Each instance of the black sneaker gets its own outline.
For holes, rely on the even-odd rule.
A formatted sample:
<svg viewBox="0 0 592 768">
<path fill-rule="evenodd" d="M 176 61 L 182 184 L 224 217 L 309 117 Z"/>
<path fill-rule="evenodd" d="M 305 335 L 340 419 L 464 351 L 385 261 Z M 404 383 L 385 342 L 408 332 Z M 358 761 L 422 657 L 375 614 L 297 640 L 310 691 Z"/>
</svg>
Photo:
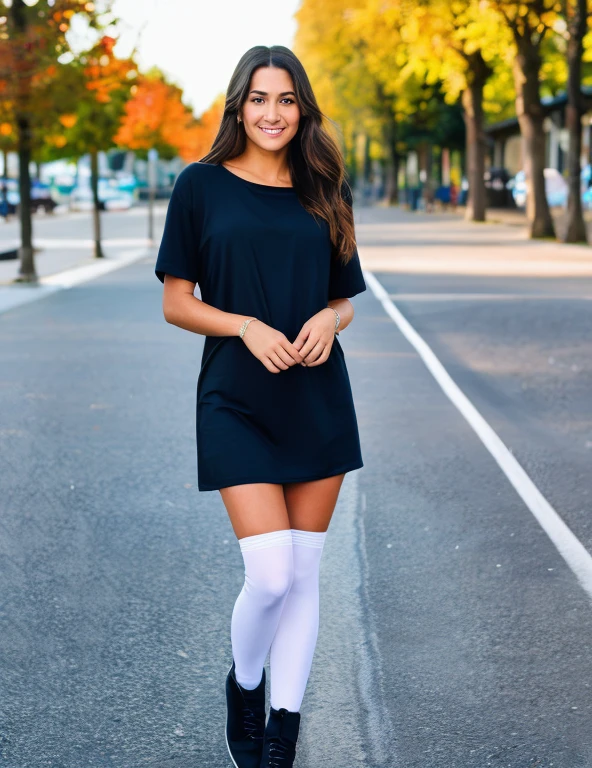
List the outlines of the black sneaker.
<svg viewBox="0 0 592 768">
<path fill-rule="evenodd" d="M 236 679 L 235 672 L 235 664 L 234 659 L 226 680 L 227 718 L 225 734 L 228 751 L 235 768 L 260 768 L 260 764 L 263 746 L 263 739 L 265 728 L 265 670 L 263 670 L 260 684 L 253 691 L 242 688 Z"/>
<path fill-rule="evenodd" d="M 294 761 L 301 717 L 299 712 L 291 712 L 284 708 L 276 710 L 271 706 L 269 716 L 265 730 L 262 759 L 259 768 L 292 768 Z"/>
</svg>

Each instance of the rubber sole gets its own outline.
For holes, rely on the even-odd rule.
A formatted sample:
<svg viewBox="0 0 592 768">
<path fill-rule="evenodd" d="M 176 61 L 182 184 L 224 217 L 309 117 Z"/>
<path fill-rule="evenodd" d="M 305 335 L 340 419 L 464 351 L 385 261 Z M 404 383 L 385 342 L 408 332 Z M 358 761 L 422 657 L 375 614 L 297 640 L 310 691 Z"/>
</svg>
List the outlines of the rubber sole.
<svg viewBox="0 0 592 768">
<path fill-rule="evenodd" d="M 234 767 L 239 768 L 232 755 L 228 741 L 227 730 L 227 725 L 225 725 L 225 730 L 224 730 L 226 746 L 227 746 L 228 752 Z M 232 663 L 231 666 L 228 671 L 227 676 L 231 673 L 230 672 L 232 668 Z"/>
<path fill-rule="evenodd" d="M 225 739 L 229 755 L 233 764 L 234 768 L 239 768 L 232 755 L 228 742 L 226 728 L 225 729 Z"/>
</svg>

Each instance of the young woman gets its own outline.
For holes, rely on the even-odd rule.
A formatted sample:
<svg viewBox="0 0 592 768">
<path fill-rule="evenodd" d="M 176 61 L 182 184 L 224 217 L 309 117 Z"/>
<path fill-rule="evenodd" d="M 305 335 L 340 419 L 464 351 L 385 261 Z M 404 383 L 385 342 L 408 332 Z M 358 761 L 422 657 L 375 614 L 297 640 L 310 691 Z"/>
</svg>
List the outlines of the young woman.
<svg viewBox="0 0 592 768">
<path fill-rule="evenodd" d="M 366 289 L 356 247 L 351 200 L 339 148 L 326 130 L 307 75 L 298 59 L 288 48 L 256 46 L 241 58 L 230 82 L 220 128 L 209 154 L 180 172 L 169 206 L 155 271 L 164 284 L 163 311 L 167 322 L 206 337 L 197 387 L 197 466 L 199 491 L 219 490 L 244 558 L 245 582 L 233 608 L 230 631 L 233 659 L 226 680 L 227 712 L 225 741 L 236 768 L 286 768 L 293 765 L 300 722 L 300 708 L 310 671 L 319 627 L 319 566 L 327 531 L 345 473 L 363 466 L 354 404 L 343 351 L 336 336 L 352 322 L 354 311 L 349 298 Z M 264 666 L 268 652 L 271 678 L 270 712 L 266 722 Z M 195 284 L 200 286 L 201 300 L 194 296 Z"/>
</svg>

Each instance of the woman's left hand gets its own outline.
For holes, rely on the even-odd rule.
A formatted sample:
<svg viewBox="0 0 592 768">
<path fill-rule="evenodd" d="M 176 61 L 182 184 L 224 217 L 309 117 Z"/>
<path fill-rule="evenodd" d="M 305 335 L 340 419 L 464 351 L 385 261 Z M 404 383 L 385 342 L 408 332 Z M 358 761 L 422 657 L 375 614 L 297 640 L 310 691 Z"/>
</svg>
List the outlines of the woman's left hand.
<svg viewBox="0 0 592 768">
<path fill-rule="evenodd" d="M 335 336 L 335 312 L 329 307 L 325 307 L 305 323 L 293 344 L 304 357 L 303 366 L 310 367 L 324 363 L 329 358 Z"/>
</svg>

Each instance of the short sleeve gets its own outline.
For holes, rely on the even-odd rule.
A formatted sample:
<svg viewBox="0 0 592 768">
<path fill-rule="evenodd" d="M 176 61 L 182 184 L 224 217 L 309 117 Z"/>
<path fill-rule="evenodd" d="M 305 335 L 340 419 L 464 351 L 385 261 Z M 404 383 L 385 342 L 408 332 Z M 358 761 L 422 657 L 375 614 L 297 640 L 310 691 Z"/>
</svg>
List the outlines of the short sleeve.
<svg viewBox="0 0 592 768">
<path fill-rule="evenodd" d="M 195 180 L 192 176 L 191 166 L 187 166 L 179 175 L 175 183 L 167 211 L 163 233 L 155 267 L 155 274 L 162 283 L 166 273 L 199 284 L 200 272 L 200 255 L 201 221 L 202 217 L 198 199 L 194 188 Z"/>
<path fill-rule="evenodd" d="M 357 248 L 355 248 L 353 256 L 345 265 L 341 262 L 341 257 L 333 251 L 331 261 L 328 300 L 343 298 L 350 298 L 366 290 L 366 285 L 364 279 Z M 344 181 L 342 188 L 342 198 L 351 206 L 353 201 L 349 187 Z"/>
</svg>

